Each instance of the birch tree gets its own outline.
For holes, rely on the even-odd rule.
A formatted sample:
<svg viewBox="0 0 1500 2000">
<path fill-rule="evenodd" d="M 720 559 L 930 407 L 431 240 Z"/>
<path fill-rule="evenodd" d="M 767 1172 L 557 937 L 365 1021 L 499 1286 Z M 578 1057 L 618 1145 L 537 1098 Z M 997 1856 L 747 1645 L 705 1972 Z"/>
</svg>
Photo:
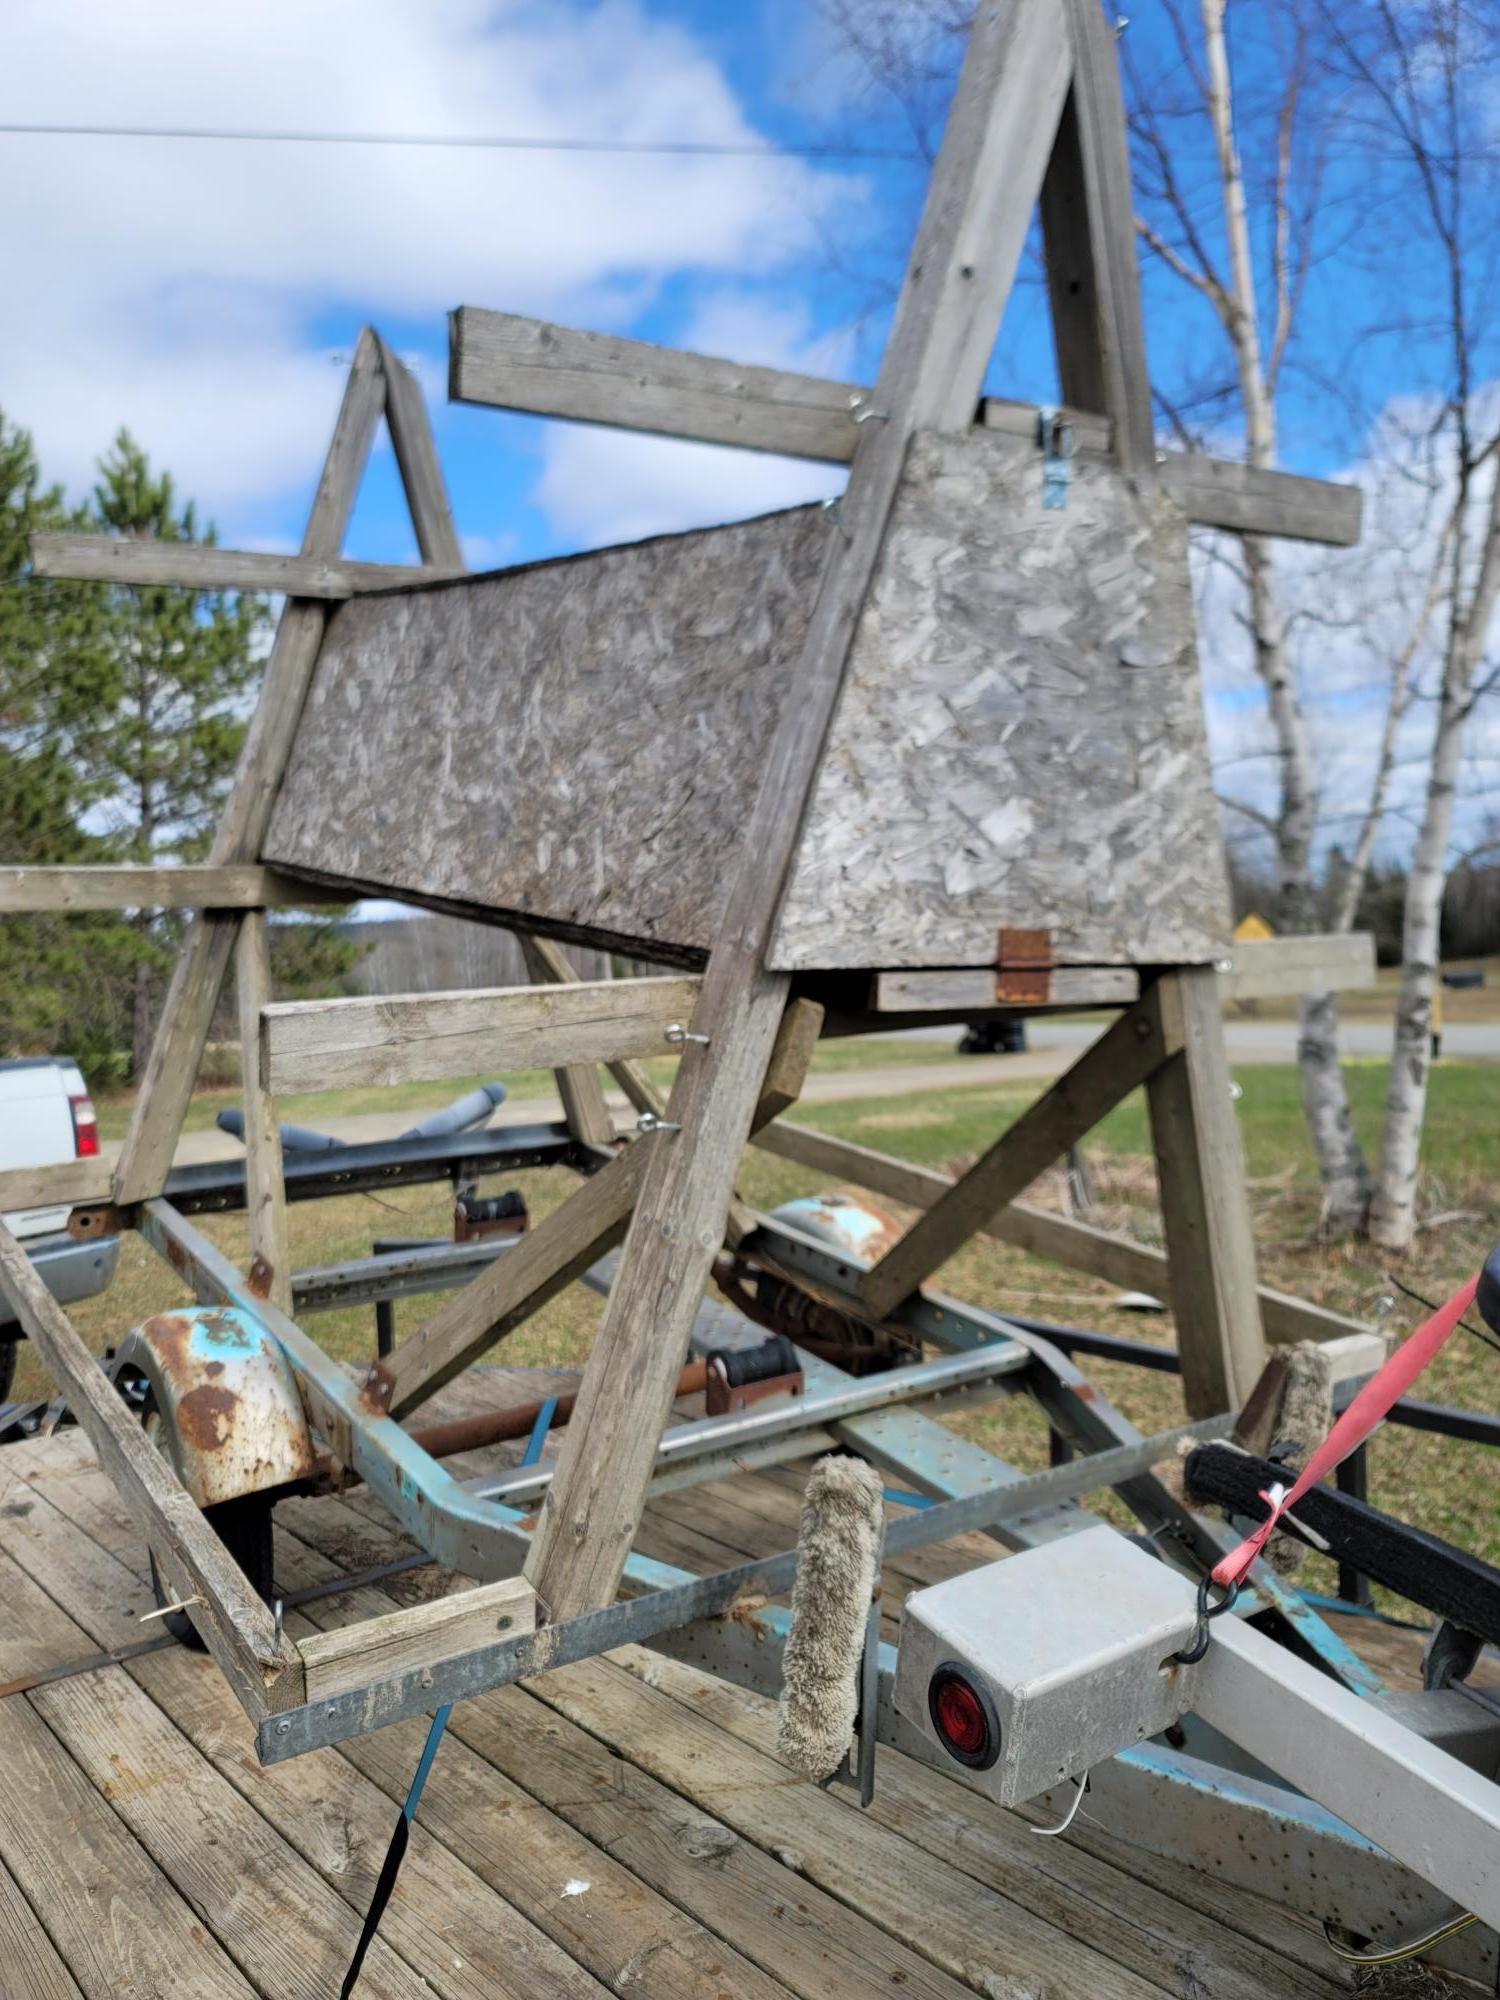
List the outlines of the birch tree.
<svg viewBox="0 0 1500 2000">
<path fill-rule="evenodd" d="M 1412 346 L 1437 347 L 1447 379 L 1429 432 L 1435 464 L 1452 497 L 1444 545 L 1440 658 L 1427 778 L 1403 912 L 1402 966 L 1391 1073 L 1370 1227 L 1375 1242 L 1397 1253 L 1410 1247 L 1416 1228 L 1418 1175 L 1429 1079 L 1433 1000 L 1438 976 L 1442 906 L 1455 830 L 1455 807 L 1466 732 L 1478 700 L 1493 687 L 1497 670 L 1489 653 L 1500 587 L 1500 420 L 1494 383 L 1485 379 L 1500 363 L 1490 284 L 1496 218 L 1494 106 L 1500 81 L 1500 43 L 1492 11 L 1462 0 L 1375 0 L 1354 15 L 1319 0 L 1328 41 L 1363 100 L 1372 172 L 1401 203 L 1403 284 L 1437 300 L 1436 314 L 1404 328 Z"/>
</svg>

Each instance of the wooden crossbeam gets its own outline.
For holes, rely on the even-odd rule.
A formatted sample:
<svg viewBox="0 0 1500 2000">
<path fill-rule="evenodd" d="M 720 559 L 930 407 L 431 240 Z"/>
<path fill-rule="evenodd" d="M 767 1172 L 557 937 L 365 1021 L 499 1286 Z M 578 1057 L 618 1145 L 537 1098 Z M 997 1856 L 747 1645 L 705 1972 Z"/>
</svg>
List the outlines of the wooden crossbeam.
<svg viewBox="0 0 1500 2000">
<path fill-rule="evenodd" d="M 521 939 L 533 980 L 566 985 L 581 984 L 581 976 L 554 941 L 539 935 L 525 934 Z M 666 1099 L 635 1062 L 628 1058 L 618 1057 L 606 1060 L 605 1067 L 633 1107 L 639 1113 L 661 1116 L 665 1113 Z"/>
<path fill-rule="evenodd" d="M 1252 940 L 1234 940 L 1218 976 L 1221 1000 L 1246 1000 L 1370 988 L 1377 982 L 1374 940 L 1370 933 L 1331 933 Z"/>
<path fill-rule="evenodd" d="M 452 317 L 452 392 L 458 400 L 832 462 L 849 462 L 859 431 L 853 414 L 875 406 L 874 392 L 857 384 L 764 369 L 465 306 Z M 1258 468 L 1196 453 L 1163 452 L 1156 473 L 1171 498 L 1199 525 L 1348 547 L 1359 542 L 1363 496 L 1357 487 Z M 978 419 L 985 427 L 1036 439 L 1040 411 L 1033 405 L 976 396 Z M 1060 413 L 1070 426 L 1076 451 L 1112 452 L 1115 428 L 1107 414 L 1070 406 Z"/>
<path fill-rule="evenodd" d="M 539 1309 L 620 1241 L 637 1197 L 646 1160 L 658 1137 L 633 1143 L 570 1195 L 568 1199 L 454 1296 L 380 1364 L 380 1372 L 391 1385 L 390 1414 L 402 1418 Z"/>
<path fill-rule="evenodd" d="M 665 1030 L 690 1019 L 701 987 L 697 977 L 684 975 L 557 986 L 474 989 L 446 993 L 344 998 L 266 1006 L 261 1017 L 261 1076 L 265 1088 L 279 1093 L 314 1088 L 341 1088 L 447 1078 L 487 1071 L 605 1061 L 613 1058 L 671 1052 Z"/>
<path fill-rule="evenodd" d="M 1183 1029 L 1175 991 L 1158 983 L 1129 1010 L 1002 1134 L 975 1166 L 933 1205 L 865 1276 L 860 1295 L 871 1314 L 882 1319 L 910 1295 L 991 1218 L 1004 1208 L 1182 1047 Z"/>
<path fill-rule="evenodd" d="M 99 1155 L 87 1158 L 0 1171 L 0 1215 L 62 1204 L 85 1204 L 103 1202 L 110 1197 L 113 1163 Z"/>
<path fill-rule="evenodd" d="M 728 892 L 693 1026 L 708 1042 L 687 1047 L 679 1067 L 669 1113 L 680 1127 L 649 1161 L 622 1260 L 526 1565 L 543 1616 L 558 1619 L 596 1608 L 612 1598 L 639 1521 L 658 1443 L 733 1192 L 734 1179 L 788 992 L 787 979 L 763 969 L 782 889 L 864 602 L 876 568 L 912 436 L 920 429 L 962 429 L 971 422 L 1005 300 L 1010 290 L 1068 86 L 1070 55 L 1053 0 L 1020 0 L 978 12 L 870 410 L 860 432 L 848 485 L 794 676 L 795 699 L 782 716 Z"/>
<path fill-rule="evenodd" d="M 304 1637 L 299 1645 L 308 1702 L 330 1699 L 404 1672 L 433 1666 L 479 1648 L 511 1639 L 535 1629 L 535 1595 L 522 1579 L 512 1577 Z"/>
<path fill-rule="evenodd" d="M 1069 1269 L 1083 1272 L 1121 1287 L 1165 1298 L 1169 1295 L 1169 1262 L 1164 1251 L 1051 1211 L 1015 1201 L 980 1225 L 979 1233 Z M 927 1210 L 957 1185 L 956 1178 L 784 1119 L 766 1127 L 751 1143 L 762 1150 L 913 1208 Z M 1273 1344 L 1369 1337 L 1371 1329 L 1354 1319 L 1263 1285 L 1256 1287 L 1266 1339 Z"/>
<path fill-rule="evenodd" d="M 163 1007 L 113 1184 L 115 1199 L 124 1205 L 153 1197 L 164 1187 L 238 929 L 237 916 L 209 912 L 194 918 L 187 931 Z M 323 638 L 328 608 L 316 600 L 289 597 L 282 612 L 231 793 L 209 856 L 212 865 L 255 862 L 266 831 Z M 302 554 L 322 558 L 337 556 L 385 401 L 385 386 L 374 333 L 368 328 L 360 335 L 333 437 L 304 534 Z"/>
<path fill-rule="evenodd" d="M 169 1587 L 184 1597 L 197 1597 L 188 1613 L 248 1712 L 257 1719 L 303 1699 L 303 1670 L 294 1646 L 277 1632 L 271 1615 L 106 1376 L 8 1228 L 0 1222 L 0 1289 L 91 1442 L 100 1462 L 158 1558 Z"/>
<path fill-rule="evenodd" d="M 31 566 L 36 576 L 97 581 L 134 586 L 174 586 L 198 590 L 276 593 L 331 602 L 427 580 L 434 575 L 462 574 L 462 565 L 450 563 L 423 570 L 409 564 L 382 564 L 350 561 L 343 558 L 228 550 L 213 545 L 108 536 L 100 533 L 50 532 L 31 536 Z"/>
<path fill-rule="evenodd" d="M 109 865 L 0 867 L 0 914 L 90 912 L 145 908 L 205 910 L 222 909 L 314 908 L 348 903 L 350 893 L 301 882 L 272 869 L 253 864 L 202 866 L 188 864 L 164 866 Z"/>
</svg>

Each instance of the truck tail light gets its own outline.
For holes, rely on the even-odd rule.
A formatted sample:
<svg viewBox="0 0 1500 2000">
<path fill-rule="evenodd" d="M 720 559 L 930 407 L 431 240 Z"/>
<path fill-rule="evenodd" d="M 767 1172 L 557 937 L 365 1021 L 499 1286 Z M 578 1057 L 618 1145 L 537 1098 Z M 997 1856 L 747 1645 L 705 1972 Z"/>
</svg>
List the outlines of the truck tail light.
<svg viewBox="0 0 1500 2000">
<path fill-rule="evenodd" d="M 997 1760 L 1000 1748 L 1000 1731 L 992 1702 L 956 1662 L 947 1662 L 935 1669 L 928 1686 L 928 1713 L 941 1743 L 956 1760 L 974 1769 L 989 1769 Z"/>
<path fill-rule="evenodd" d="M 100 1150 L 96 1113 L 90 1097 L 85 1094 L 70 1094 L 68 1100 L 72 1117 L 76 1157 L 97 1156 Z"/>
</svg>

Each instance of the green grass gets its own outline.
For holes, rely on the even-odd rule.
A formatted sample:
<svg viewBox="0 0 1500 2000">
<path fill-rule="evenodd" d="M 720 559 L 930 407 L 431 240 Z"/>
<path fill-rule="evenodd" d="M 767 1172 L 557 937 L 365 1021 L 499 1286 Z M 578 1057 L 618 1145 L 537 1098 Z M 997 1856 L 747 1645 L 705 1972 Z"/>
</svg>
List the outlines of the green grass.
<svg viewBox="0 0 1500 2000">
<path fill-rule="evenodd" d="M 495 1077 L 494 1072 L 449 1080 L 287 1095 L 277 1100 L 284 1121 L 317 1126 L 320 1120 L 411 1112 L 414 1121 Z M 814 1073 L 827 1074 L 899 1063 L 941 1066 L 958 1061 L 952 1043 L 871 1037 L 822 1042 L 815 1052 L 811 1066 Z M 242 1095 L 237 1086 L 199 1089 L 193 1096 L 183 1125 L 186 1131 L 212 1130 L 219 1110 L 238 1106 Z M 551 1070 L 526 1069 L 498 1073 L 512 1099 L 522 1100 L 555 1095 Z M 133 1105 L 133 1093 L 124 1092 L 101 1101 L 98 1107 L 100 1134 L 106 1141 L 124 1138 Z M 677 1059 L 663 1056 L 640 1065 L 660 1085 L 669 1086 Z"/>
<path fill-rule="evenodd" d="M 1301 1119 L 1296 1069 L 1291 1064 L 1243 1068 L 1239 1104 L 1263 1282 L 1361 1318 L 1374 1319 L 1381 1296 L 1391 1296 L 1386 1259 L 1367 1245 L 1322 1247 L 1314 1239 L 1319 1190 Z M 1500 1233 L 1500 1064 L 1444 1061 L 1433 1073 L 1421 1204 L 1424 1215 L 1449 1218 L 1424 1231 L 1397 1276 L 1436 1299 L 1475 1268 Z M 980 1154 L 1044 1085 L 1034 1080 L 943 1089 L 944 1044 L 904 1042 L 830 1046 L 818 1067 L 844 1067 L 837 1057 L 933 1063 L 934 1088 L 923 1094 L 802 1105 L 798 1120 L 918 1163 L 956 1171 Z M 1500 1561 L 1500 1464 L 1485 1448 L 1391 1426 L 1371 1448 L 1371 1496 L 1375 1503 L 1494 1561 Z M 1162 1342 L 1173 1339 L 1170 1318 L 1121 1311 L 1114 1288 L 982 1237 L 965 1247 L 939 1275 L 943 1288 L 982 1305 Z M 448 1234 L 451 1215 L 446 1188 L 415 1188 L 292 1207 L 293 1261 L 303 1266 L 368 1254 L 373 1235 Z M 1100 1225 L 1160 1243 L 1144 1101 L 1138 1094 L 1118 1108 L 1087 1143 Z M 109 1294 L 74 1308 L 76 1323 L 98 1349 L 145 1316 L 183 1298 L 170 1273 L 131 1235 L 122 1244 L 120 1274 Z M 516 1364 L 581 1363 L 597 1328 L 601 1302 L 575 1285 L 508 1340 L 504 1358 Z M 1425 1399 L 1489 1411 L 1500 1407 L 1500 1355 L 1461 1333 L 1431 1367 L 1417 1392 Z M 954 1414 L 953 1426 L 1029 1470 L 1046 1464 L 1046 1428 L 1027 1398 Z M 1088 1373 L 1144 1431 L 1166 1428 L 1184 1415 L 1175 1378 L 1117 1364 L 1095 1363 Z M 752 1150 L 742 1168 L 741 1192 L 762 1209 L 826 1185 L 826 1178 Z M 308 1326 L 331 1352 L 353 1358 L 374 1348 L 371 1308 L 313 1316 Z M 1354 1119 L 1368 1148 L 1378 1145 L 1386 1066 L 1367 1062 L 1347 1069 Z M 538 1172 L 514 1177 L 540 1219 L 575 1185 L 570 1174 Z M 201 1226 L 242 1263 L 246 1230 L 241 1217 L 205 1217 Z M 298 1116 L 349 1114 L 363 1102 L 359 1094 L 298 1101 Z M 439 1301 L 432 1296 L 399 1303 L 398 1332 L 418 1327 Z M 17 1393 L 44 1393 L 44 1373 L 23 1346 Z M 1387 1324 L 1409 1330 L 1422 1310 L 1398 1295 Z M 1045 1180 L 1031 1198 L 1056 1199 Z"/>
</svg>

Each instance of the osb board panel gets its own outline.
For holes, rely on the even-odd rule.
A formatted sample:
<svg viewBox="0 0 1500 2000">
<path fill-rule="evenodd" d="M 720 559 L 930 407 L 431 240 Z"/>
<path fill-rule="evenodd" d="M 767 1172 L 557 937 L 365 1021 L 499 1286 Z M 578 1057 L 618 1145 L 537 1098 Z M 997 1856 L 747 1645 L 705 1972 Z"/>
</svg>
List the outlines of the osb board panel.
<svg viewBox="0 0 1500 2000">
<path fill-rule="evenodd" d="M 1042 508 L 1040 455 L 1023 441 L 982 433 L 916 442 L 820 773 L 771 956 L 786 969 L 889 969 L 993 964 L 1000 928 L 1048 930 L 1059 965 L 1200 962 L 1224 950 L 1228 905 L 1198 689 L 1183 519 L 1165 499 L 1142 501 L 1107 461 L 1077 460 L 1066 511 Z M 522 918 L 561 935 L 693 964 L 707 951 L 801 641 L 833 515 L 805 510 L 467 580 L 351 600 L 334 614 L 264 853 L 280 865 L 445 906 Z"/>
<path fill-rule="evenodd" d="M 1210 777 L 1198 674 L 1184 519 L 1166 498 L 1142 499 L 1109 461 L 1075 459 L 1065 510 L 1044 509 L 1039 453 L 1021 442 L 981 435 L 917 438 L 828 742 L 773 943 L 772 964 L 785 969 L 947 966 L 992 962 L 1000 927 L 1051 930 L 1056 963 L 1199 962 L 1220 955 L 1227 937 L 1228 895 Z"/>
<path fill-rule="evenodd" d="M 728 863 L 750 808 L 814 593 L 829 517 L 812 508 L 458 582 L 352 600 L 334 614 L 264 851 L 287 865 L 364 885 L 404 890 L 428 901 L 533 917 L 564 936 L 640 949 L 645 957 L 702 957 L 723 903 Z"/>
</svg>

